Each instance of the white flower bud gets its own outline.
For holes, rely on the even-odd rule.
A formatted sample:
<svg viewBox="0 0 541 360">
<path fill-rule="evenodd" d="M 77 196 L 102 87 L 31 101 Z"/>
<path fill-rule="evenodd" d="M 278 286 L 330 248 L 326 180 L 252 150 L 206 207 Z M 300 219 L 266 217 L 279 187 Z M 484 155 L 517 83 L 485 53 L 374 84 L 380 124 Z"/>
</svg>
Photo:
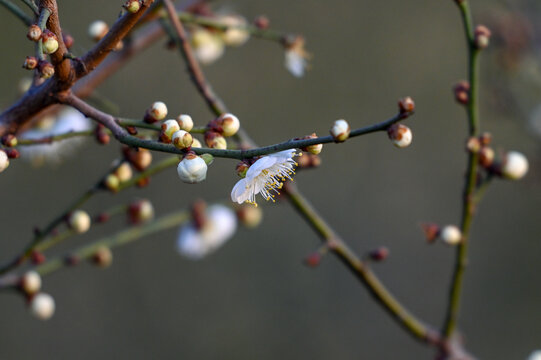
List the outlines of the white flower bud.
<svg viewBox="0 0 541 360">
<path fill-rule="evenodd" d="M 187 132 L 183 130 L 179 130 L 174 133 L 172 137 L 172 141 L 175 147 L 182 149 L 187 148 L 191 146 L 193 142 L 193 138 L 190 133 Z"/>
<path fill-rule="evenodd" d="M 123 5 L 126 10 L 131 13 L 137 13 L 139 10 L 141 6 L 141 4 L 139 0 L 129 0 Z"/>
<path fill-rule="evenodd" d="M 3 172 L 9 165 L 9 159 L 5 151 L 1 150 L 0 151 L 0 172 Z"/>
<path fill-rule="evenodd" d="M 89 25 L 88 32 L 89 36 L 95 41 L 98 41 L 106 35 L 109 30 L 108 26 L 104 21 L 100 20 L 96 20 Z"/>
<path fill-rule="evenodd" d="M 460 230 L 457 226 L 453 225 L 448 225 L 444 227 L 443 227 L 440 232 L 440 237 L 444 243 L 448 244 L 449 245 L 457 245 L 462 239 L 462 234 Z"/>
<path fill-rule="evenodd" d="M 29 295 L 37 293 L 40 289 L 42 284 L 41 276 L 35 271 L 27 271 L 23 276 L 21 280 L 21 287 L 24 292 Z"/>
<path fill-rule="evenodd" d="M 128 210 L 128 216 L 130 222 L 136 224 L 144 222 L 150 220 L 154 217 L 154 209 L 152 203 L 148 200 L 144 199 L 142 200 L 138 200 L 130 204 Z"/>
<path fill-rule="evenodd" d="M 89 214 L 82 210 L 75 210 L 70 216 L 68 220 L 68 224 L 71 229 L 80 234 L 85 232 L 89 230 L 91 224 L 91 220 Z"/>
<path fill-rule="evenodd" d="M 516 180 L 520 179 L 525 176 L 528 170 L 529 166 L 527 158 L 521 153 L 516 151 L 511 151 L 507 153 L 503 162 L 501 171 L 503 176 L 509 179 Z"/>
<path fill-rule="evenodd" d="M 158 102 L 154 102 L 149 110 L 149 114 L 153 119 L 158 120 L 156 121 L 162 120 L 167 116 L 168 110 L 166 104 L 160 101 L 156 101 Z"/>
<path fill-rule="evenodd" d="M 237 117 L 232 114 L 228 113 L 221 115 L 218 122 L 219 124 L 222 128 L 222 134 L 225 138 L 226 137 L 232 136 L 236 134 L 240 127 L 240 122 Z"/>
<path fill-rule="evenodd" d="M 198 139 L 194 138 L 193 137 L 193 141 L 191 147 L 194 148 L 202 148 L 202 144 L 201 143 Z"/>
<path fill-rule="evenodd" d="M 346 140 L 349 136 L 350 132 L 350 127 L 346 120 L 341 119 L 335 121 L 330 131 L 330 133 L 333 137 L 336 142 L 342 142 Z"/>
<path fill-rule="evenodd" d="M 133 172 L 128 162 L 124 162 L 116 169 L 115 173 L 114 173 L 120 182 L 125 182 L 131 179 L 133 175 Z"/>
<path fill-rule="evenodd" d="M 393 124 L 387 130 L 389 138 L 393 143 L 396 147 L 403 148 L 408 146 L 411 144 L 413 135 L 409 127 L 401 124 Z"/>
<path fill-rule="evenodd" d="M 106 268 L 110 266 L 112 264 L 113 260 L 113 256 L 112 252 L 109 247 L 105 246 L 101 246 L 96 249 L 96 250 L 91 259 L 93 263 L 97 266 L 101 268 Z"/>
<path fill-rule="evenodd" d="M 33 297 L 30 303 L 30 311 L 32 315 L 41 320 L 46 320 L 50 319 L 53 315 L 55 311 L 55 303 L 53 298 L 51 295 L 44 293 L 40 293 Z"/>
<path fill-rule="evenodd" d="M 57 51 L 59 46 L 58 40 L 57 40 L 56 36 L 51 36 L 49 37 L 43 37 L 43 42 L 42 44 L 43 48 L 43 52 L 47 54 L 51 54 Z"/>
<path fill-rule="evenodd" d="M 246 26 L 247 22 L 244 18 L 240 16 L 230 15 L 226 15 L 219 18 L 219 21 L 228 27 L 221 35 L 222 39 L 226 45 L 231 46 L 237 47 L 242 45 L 249 39 L 250 35 L 247 30 L 241 27 Z"/>
<path fill-rule="evenodd" d="M 107 189 L 113 192 L 117 192 L 119 188 L 120 184 L 120 181 L 118 177 L 114 174 L 108 174 L 103 183 Z"/>
<path fill-rule="evenodd" d="M 177 117 L 177 121 L 181 131 L 182 130 L 189 132 L 190 131 L 191 131 L 194 125 L 194 123 L 190 115 L 182 114 Z"/>
<path fill-rule="evenodd" d="M 162 131 L 165 136 L 169 139 L 172 139 L 173 134 L 178 131 L 180 130 L 180 128 L 179 124 L 176 120 L 172 119 L 171 119 L 164 121 L 161 126 Z"/>
<path fill-rule="evenodd" d="M 185 157 L 179 164 L 177 168 L 177 172 L 180 178 L 183 182 L 190 183 L 198 183 L 205 180 L 208 167 L 205 161 L 200 157 L 192 153 L 185 156 Z"/>
</svg>

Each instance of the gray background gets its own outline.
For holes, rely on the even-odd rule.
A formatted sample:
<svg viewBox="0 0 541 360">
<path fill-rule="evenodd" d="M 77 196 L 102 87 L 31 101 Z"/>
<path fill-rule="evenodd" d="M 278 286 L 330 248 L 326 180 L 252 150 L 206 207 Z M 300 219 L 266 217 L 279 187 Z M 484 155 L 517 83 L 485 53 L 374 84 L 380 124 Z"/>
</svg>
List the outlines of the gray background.
<svg viewBox="0 0 541 360">
<path fill-rule="evenodd" d="M 225 4 L 250 18 L 266 13 L 273 28 L 305 34 L 308 50 L 314 54 L 312 70 L 299 81 L 283 69 L 283 53 L 276 44 L 254 39 L 240 49 L 228 49 L 224 58 L 204 70 L 220 95 L 259 144 L 269 144 L 316 131 L 325 135 L 334 119 L 346 118 L 354 128 L 383 120 L 395 113 L 397 99 L 410 94 L 417 103 L 417 114 L 407 122 L 414 132 L 414 145 L 402 151 L 393 147 L 382 132 L 338 145 L 326 145 L 321 155 L 322 168 L 297 174 L 296 183 L 352 247 L 361 253 L 381 244 L 391 248 L 391 257 L 375 269 L 391 290 L 416 314 L 438 327 L 442 323 L 454 252 L 450 247 L 426 245 L 418 226 L 420 222 L 458 223 L 466 155 L 463 150 L 467 126 L 463 110 L 454 103 L 450 86 L 466 76 L 466 58 L 461 21 L 452 1 L 240 1 Z M 7 292 L 0 295 L 0 359 L 46 358 L 51 359 L 173 358 L 302 359 L 431 359 L 434 351 L 412 339 L 388 317 L 348 271 L 333 257 L 326 258 L 318 269 L 306 269 L 300 261 L 320 244 L 318 238 L 287 204 L 264 204 L 265 223 L 254 231 L 242 229 L 223 249 L 199 263 L 180 258 L 173 248 L 177 230 L 161 233 L 116 251 L 114 266 L 104 271 L 85 265 L 46 277 L 44 289 L 56 298 L 57 311 L 53 319 L 43 323 L 30 317 L 20 297 Z M 460 325 L 471 351 L 483 359 L 522 359 L 541 344 L 541 270 L 539 141 L 528 132 L 524 115 L 508 116 L 491 106 L 482 92 L 482 127 L 494 134 L 496 148 L 520 150 L 529 156 L 531 171 L 520 183 L 496 181 L 480 207 L 472 232 L 470 264 L 466 277 Z M 82 151 L 59 168 L 36 168 L 17 160 L 1 176 L 0 238 L 2 258 L 8 259 L 29 241 L 33 225 L 43 225 L 68 205 L 70 200 L 93 183 L 119 152 L 116 143 L 103 147 L 89 142 Z M 165 100 L 172 113 L 191 113 L 197 125 L 212 119 L 194 90 L 177 52 L 165 52 L 162 40 L 107 81 L 98 91 L 119 105 L 124 116 L 137 118 L 153 100 Z M 236 179 L 233 160 L 218 160 L 210 167 L 207 181 L 194 187 L 180 182 L 173 168 L 156 177 L 148 188 L 112 196 L 105 194 L 95 198 L 84 208 L 93 213 L 115 202 L 138 196 L 152 198 L 158 215 L 187 205 L 196 198 L 226 199 Z M 22 26 L 2 9 L 0 13 L 0 38 L 3 45 L 0 107 L 7 107 L 16 96 L 15 84 L 25 73 L 19 65 L 32 50 Z M 96 17 L 113 22 L 122 1 L 59 1 L 62 25 L 76 37 L 77 50 L 89 47 L 85 29 Z M 116 221 L 66 245 L 74 246 L 120 228 L 123 221 Z M 496 2 L 474 1 L 474 14 L 486 14 Z M 483 85 L 499 73 L 483 73 Z M 484 65 L 494 54 L 482 58 Z"/>
</svg>

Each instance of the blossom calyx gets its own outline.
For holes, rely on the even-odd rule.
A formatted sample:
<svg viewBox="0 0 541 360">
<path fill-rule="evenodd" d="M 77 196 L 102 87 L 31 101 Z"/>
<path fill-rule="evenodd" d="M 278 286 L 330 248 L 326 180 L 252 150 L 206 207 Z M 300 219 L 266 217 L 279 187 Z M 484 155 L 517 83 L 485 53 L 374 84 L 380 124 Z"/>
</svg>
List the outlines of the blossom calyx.
<svg viewBox="0 0 541 360">
<path fill-rule="evenodd" d="M 411 144 L 413 135 L 409 127 L 402 124 L 397 124 L 397 123 L 390 126 L 387 130 L 389 138 L 393 143 L 396 147 L 403 148 L 408 146 Z"/>
<path fill-rule="evenodd" d="M 197 183 L 201 182 L 206 179 L 206 175 L 208 167 L 206 163 L 203 159 L 192 152 L 189 152 L 179 164 L 178 163 L 177 172 L 180 178 L 183 182 L 190 183 Z"/>
<path fill-rule="evenodd" d="M 331 136 L 334 138 L 335 142 L 342 142 L 346 140 L 349 136 L 350 132 L 350 127 L 347 121 L 342 119 L 340 119 L 335 121 L 330 131 Z"/>
</svg>

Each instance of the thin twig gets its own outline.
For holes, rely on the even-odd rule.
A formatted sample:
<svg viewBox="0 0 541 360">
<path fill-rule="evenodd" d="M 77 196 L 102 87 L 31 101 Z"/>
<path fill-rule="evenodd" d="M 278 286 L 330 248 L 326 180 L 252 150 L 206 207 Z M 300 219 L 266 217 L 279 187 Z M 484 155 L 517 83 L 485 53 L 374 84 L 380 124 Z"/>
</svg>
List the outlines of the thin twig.
<svg viewBox="0 0 541 360">
<path fill-rule="evenodd" d="M 29 26 L 33 24 L 33 19 L 29 16 L 21 9 L 10 1 L 8 0 L 0 0 L 0 4 L 2 5 L 18 18 L 27 26 Z"/>
<path fill-rule="evenodd" d="M 469 152 L 467 170 L 463 194 L 462 218 L 461 223 L 462 239 L 461 243 L 457 246 L 455 264 L 453 276 L 449 294 L 449 300 L 445 319 L 442 332 L 446 338 L 450 338 L 457 327 L 458 316 L 460 308 L 460 302 L 463 285 L 464 272 L 467 264 L 469 234 L 475 210 L 474 196 L 477 179 L 478 160 L 478 156 L 476 152 Z M 463 1 L 458 3 L 463 22 L 469 54 L 469 80 L 470 88 L 467 109 L 469 125 L 469 137 L 475 136 L 479 136 L 478 95 L 478 58 L 479 50 L 475 45 L 473 26 L 468 1 Z"/>
</svg>

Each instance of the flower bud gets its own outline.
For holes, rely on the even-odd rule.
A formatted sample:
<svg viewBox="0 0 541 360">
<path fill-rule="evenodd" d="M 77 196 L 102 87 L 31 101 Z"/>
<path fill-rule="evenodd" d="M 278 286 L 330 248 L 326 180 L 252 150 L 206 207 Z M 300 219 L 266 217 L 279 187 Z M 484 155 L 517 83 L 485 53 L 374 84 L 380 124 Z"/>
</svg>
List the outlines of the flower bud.
<svg viewBox="0 0 541 360">
<path fill-rule="evenodd" d="M 481 145 L 486 146 L 490 145 L 490 144 L 492 140 L 492 135 L 486 131 L 479 136 L 479 140 L 481 144 Z"/>
<path fill-rule="evenodd" d="M 232 114 L 228 113 L 221 115 L 218 119 L 217 124 L 221 127 L 222 131 L 221 132 L 224 137 L 229 137 L 235 135 L 238 131 L 240 127 L 240 123 L 237 117 Z"/>
<path fill-rule="evenodd" d="M 172 141 L 175 147 L 182 149 L 188 148 L 191 146 L 193 142 L 193 138 L 190 133 L 187 132 L 183 130 L 179 130 L 174 133 L 172 137 Z"/>
<path fill-rule="evenodd" d="M 9 159 L 7 154 L 4 150 L 0 150 L 0 173 L 4 171 L 9 165 Z"/>
<path fill-rule="evenodd" d="M 212 131 L 207 131 L 204 136 L 205 136 L 205 140 L 206 144 L 209 148 L 222 149 L 227 149 L 227 142 L 225 138 L 223 136 L 216 132 Z"/>
<path fill-rule="evenodd" d="M 455 100 L 459 103 L 463 105 L 467 105 L 469 102 L 469 96 L 470 86 L 468 82 L 466 81 L 461 81 L 455 85 L 453 89 Z"/>
<path fill-rule="evenodd" d="M 50 78 L 54 75 L 55 71 L 53 65 L 47 61 L 45 60 L 40 60 L 38 63 L 38 67 L 40 74 L 41 78 L 46 79 Z"/>
<path fill-rule="evenodd" d="M 100 40 L 108 33 L 109 29 L 108 25 L 103 21 L 101 20 L 96 20 L 89 25 L 88 32 L 89 36 L 96 42 Z"/>
<path fill-rule="evenodd" d="M 45 262 L 46 260 L 46 258 L 44 254 L 38 251 L 32 251 L 31 256 L 30 254 L 30 259 L 33 265 L 39 265 Z"/>
<path fill-rule="evenodd" d="M 20 154 L 18 150 L 13 148 L 7 148 L 9 149 L 5 149 L 6 155 L 7 153 L 8 158 L 12 159 L 16 159 L 20 157 Z"/>
<path fill-rule="evenodd" d="M 96 250 L 93 255 L 92 254 L 91 260 L 95 265 L 101 268 L 105 268 L 109 267 L 112 263 L 113 259 L 113 255 L 109 247 L 105 246 L 101 246 L 96 249 Z"/>
<path fill-rule="evenodd" d="M 313 268 L 318 266 L 321 263 L 322 255 L 320 252 L 316 252 L 309 254 L 303 261 L 306 266 L 311 267 Z"/>
<path fill-rule="evenodd" d="M 143 148 L 138 148 L 136 149 L 130 149 L 126 151 L 126 158 L 132 165 L 137 171 L 142 171 L 149 167 L 152 162 L 152 156 L 151 152 L 147 149 Z"/>
<path fill-rule="evenodd" d="M 386 259 L 389 255 L 389 251 L 388 248 L 384 247 L 380 247 L 378 248 L 373 250 L 368 253 L 370 254 L 368 254 L 371 260 L 376 261 L 382 261 Z"/>
<path fill-rule="evenodd" d="M 460 230 L 457 226 L 453 225 L 448 225 L 444 227 L 440 230 L 439 236 L 442 241 L 448 245 L 456 245 L 461 242 L 462 238 L 462 234 Z"/>
<path fill-rule="evenodd" d="M 242 161 L 238 163 L 236 167 L 236 171 L 239 176 L 239 177 L 244 178 L 246 177 L 246 174 L 249 168 L 249 164 L 244 161 Z"/>
<path fill-rule="evenodd" d="M 191 147 L 194 148 L 202 148 L 202 144 L 201 143 L 198 139 L 194 138 L 193 137 L 193 141 Z"/>
<path fill-rule="evenodd" d="M 202 158 L 198 156 L 193 153 L 188 153 L 184 158 L 178 165 L 177 172 L 180 178 L 183 182 L 190 183 L 197 183 L 201 182 L 205 180 L 208 167 L 206 163 Z"/>
<path fill-rule="evenodd" d="M 36 68 L 38 65 L 38 60 L 36 57 L 32 56 L 27 56 L 25 59 L 25 60 L 22 67 L 28 70 L 32 70 Z"/>
<path fill-rule="evenodd" d="M 133 174 L 130 164 L 128 162 L 124 162 L 115 170 L 114 174 L 118 179 L 121 183 L 127 181 L 131 179 Z"/>
<path fill-rule="evenodd" d="M 164 121 L 161 126 L 162 132 L 165 136 L 165 137 L 171 141 L 172 138 L 174 133 L 180 130 L 180 128 L 179 124 L 177 120 L 171 119 Z"/>
<path fill-rule="evenodd" d="M 128 210 L 128 215 L 130 223 L 137 224 L 142 223 L 152 219 L 154 216 L 154 209 L 151 202 L 148 200 L 144 199 L 142 200 L 138 200 L 130 204 Z"/>
<path fill-rule="evenodd" d="M 128 12 L 132 13 L 136 13 L 140 10 L 141 4 L 139 0 L 127 0 L 125 4 L 123 6 Z"/>
<path fill-rule="evenodd" d="M 20 286 L 23 291 L 28 295 L 36 294 L 41 288 L 42 282 L 41 277 L 36 271 L 32 271 L 32 270 L 27 272 L 22 276 Z"/>
<path fill-rule="evenodd" d="M 77 233 L 81 234 L 87 232 L 91 225 L 91 221 L 90 217 L 87 212 L 81 210 L 77 210 L 70 214 L 68 221 L 68 226 Z"/>
<path fill-rule="evenodd" d="M 248 228 L 254 228 L 258 226 L 261 222 L 263 217 L 263 212 L 260 207 L 257 207 L 249 205 L 241 205 L 236 212 L 238 218 L 242 225 Z"/>
<path fill-rule="evenodd" d="M 144 121 L 148 123 L 153 123 L 162 120 L 167 116 L 168 110 L 166 104 L 160 101 L 158 101 L 153 103 L 151 107 L 147 110 L 145 116 Z"/>
<path fill-rule="evenodd" d="M 399 106 L 399 110 L 401 114 L 405 114 L 413 112 L 415 109 L 415 104 L 412 98 L 409 96 L 399 100 L 398 104 Z"/>
<path fill-rule="evenodd" d="M 94 133 L 96 140 L 99 144 L 106 145 L 110 142 L 110 137 L 108 133 L 106 132 L 106 128 L 102 124 L 98 124 L 98 125 L 95 129 Z"/>
<path fill-rule="evenodd" d="M 468 139 L 466 146 L 466 148 L 469 152 L 474 153 L 478 153 L 481 149 L 481 143 L 478 137 L 472 137 Z"/>
<path fill-rule="evenodd" d="M 310 145 L 303 148 L 301 149 L 304 151 L 308 152 L 312 154 L 317 155 L 322 152 L 323 144 L 313 144 L 315 145 Z M 312 133 L 312 134 L 303 138 L 304 139 L 310 139 L 317 138 L 317 137 L 316 133 Z"/>
<path fill-rule="evenodd" d="M 211 64 L 221 57 L 224 53 L 225 47 L 223 40 L 217 35 L 205 29 L 198 29 L 192 32 L 191 43 L 193 47 L 195 57 L 196 57 L 199 62 L 205 65 Z"/>
<path fill-rule="evenodd" d="M 437 238 L 440 232 L 440 228 L 437 224 L 431 223 L 424 223 L 420 225 L 425 235 L 425 237 L 428 243 L 433 243 Z"/>
<path fill-rule="evenodd" d="M 49 54 L 51 54 L 57 51 L 59 46 L 58 39 L 56 35 L 52 32 L 46 29 L 45 29 L 42 34 L 42 45 L 44 53 Z"/>
<path fill-rule="evenodd" d="M 117 192 L 119 188 L 120 184 L 120 180 L 119 179 L 116 175 L 112 174 L 110 174 L 104 179 L 103 184 L 107 189 L 113 192 Z"/>
<path fill-rule="evenodd" d="M 62 33 L 62 35 L 63 41 L 67 49 L 69 49 L 73 46 L 74 42 L 74 38 L 70 34 L 64 33 Z"/>
<path fill-rule="evenodd" d="M 501 171 L 502 175 L 507 178 L 513 180 L 518 180 L 525 176 L 528 170 L 529 166 L 527 158 L 521 153 L 516 151 L 509 151 L 505 156 L 502 164 Z"/>
<path fill-rule="evenodd" d="M 270 20 L 265 16 L 258 16 L 254 21 L 254 26 L 255 26 L 259 29 L 267 29 L 270 25 Z"/>
<path fill-rule="evenodd" d="M 475 29 L 474 34 L 474 43 L 477 49 L 483 49 L 487 47 L 488 47 L 490 38 L 491 36 L 491 31 L 486 27 L 482 25 L 478 25 Z"/>
<path fill-rule="evenodd" d="M 248 31 L 242 27 L 244 27 L 247 25 L 247 21 L 243 17 L 236 15 L 226 15 L 221 17 L 220 17 L 219 21 L 227 26 L 226 30 L 221 33 L 221 37 L 225 44 L 229 46 L 237 47 L 243 45 L 249 39 L 250 35 Z"/>
<path fill-rule="evenodd" d="M 336 142 L 342 142 L 346 140 L 349 136 L 350 132 L 350 127 L 346 120 L 341 119 L 335 121 L 330 131 L 330 133 Z"/>
<path fill-rule="evenodd" d="M 46 320 L 50 319 L 53 315 L 55 311 L 55 303 L 53 298 L 51 295 L 44 293 L 39 293 L 33 297 L 30 303 L 30 311 L 32 315 L 41 320 Z"/>
<path fill-rule="evenodd" d="M 40 27 L 38 25 L 34 24 L 28 28 L 27 37 L 29 40 L 37 42 L 38 41 L 41 39 L 42 31 Z"/>
<path fill-rule="evenodd" d="M 483 146 L 480 150 L 478 154 L 479 156 L 479 163 L 482 167 L 487 168 L 488 168 L 493 164 L 495 156 L 495 152 L 492 148 L 487 146 Z"/>
<path fill-rule="evenodd" d="M 1 142 L 4 146 L 9 147 L 13 147 L 17 145 L 18 141 L 16 136 L 12 134 L 6 134 L 1 138 Z"/>
<path fill-rule="evenodd" d="M 410 129 L 406 126 L 402 124 L 397 124 L 397 123 L 390 126 L 387 131 L 389 137 L 395 146 L 402 148 L 406 147 L 410 145 L 412 141 L 412 133 Z"/>
<path fill-rule="evenodd" d="M 177 120 L 180 130 L 183 130 L 189 132 L 191 131 L 194 125 L 193 121 L 190 115 L 182 114 L 177 117 Z"/>
</svg>

